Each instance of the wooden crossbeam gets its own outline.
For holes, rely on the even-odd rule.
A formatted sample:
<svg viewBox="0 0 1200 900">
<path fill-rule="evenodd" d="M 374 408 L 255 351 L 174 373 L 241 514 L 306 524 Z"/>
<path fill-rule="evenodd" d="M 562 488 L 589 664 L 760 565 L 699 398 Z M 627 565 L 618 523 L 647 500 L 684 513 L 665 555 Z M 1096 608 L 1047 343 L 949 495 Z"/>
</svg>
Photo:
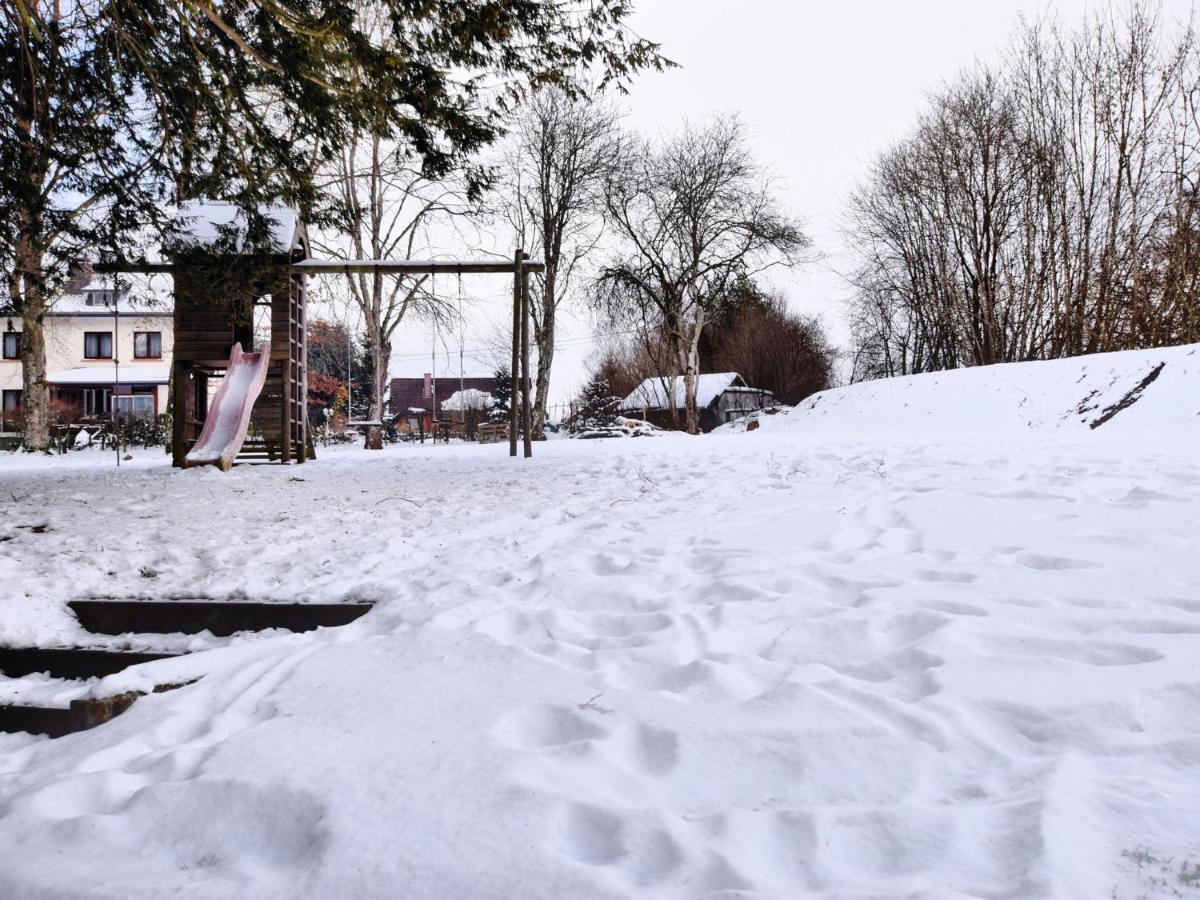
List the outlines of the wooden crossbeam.
<svg viewBox="0 0 1200 900">
<path fill-rule="evenodd" d="M 443 260 L 397 260 L 393 259 L 371 260 L 334 260 L 306 259 L 290 264 L 293 272 L 309 274 L 346 274 L 379 272 L 397 274 L 423 274 L 440 273 L 463 274 L 514 273 L 514 263 L 506 261 L 480 260 L 463 261 Z M 159 273 L 174 274 L 176 266 L 169 262 L 117 261 L 98 262 L 92 267 L 96 274 L 115 274 L 124 273 L 147 274 Z M 521 265 L 522 271 L 541 272 L 545 267 L 541 260 L 527 259 Z"/>
<path fill-rule="evenodd" d="M 293 270 L 306 273 L 342 273 L 346 274 L 379 272 L 398 274 L 426 274 L 439 273 L 462 274 L 511 273 L 517 271 L 515 262 L 492 260 L 459 261 L 447 260 L 328 260 L 306 259 L 293 264 Z M 544 263 L 539 260 L 525 260 L 519 265 L 523 271 L 539 272 L 545 269 Z"/>
</svg>

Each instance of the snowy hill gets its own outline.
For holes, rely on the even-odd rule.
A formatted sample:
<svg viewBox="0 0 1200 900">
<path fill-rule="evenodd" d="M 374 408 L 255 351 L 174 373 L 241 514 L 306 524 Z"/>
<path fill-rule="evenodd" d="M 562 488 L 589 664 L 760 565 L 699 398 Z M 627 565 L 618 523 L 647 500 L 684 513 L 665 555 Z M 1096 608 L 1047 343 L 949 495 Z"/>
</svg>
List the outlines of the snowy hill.
<svg viewBox="0 0 1200 900">
<path fill-rule="evenodd" d="M 1068 359 L 980 367 L 861 383 L 816 394 L 789 411 L 773 417 L 763 415 L 760 424 L 763 429 L 801 429 L 805 431 L 860 433 L 1005 433 L 1050 430 L 1085 433 L 1090 429 L 1129 434 L 1151 429 L 1200 436 L 1200 343 L 1179 347 L 1100 354 Z"/>
<path fill-rule="evenodd" d="M 829 391 L 750 434 L 539 443 L 531 460 L 509 459 L 505 445 L 395 445 L 378 452 L 323 447 L 307 465 L 172 470 L 161 452 L 144 452 L 117 471 L 106 454 L 0 455 L 0 644 L 68 647 L 88 640 L 66 605 L 78 598 L 375 602 L 354 624 L 299 634 L 124 635 L 129 650 L 190 653 L 71 687 L 98 697 L 175 683 L 98 728 L 58 739 L 0 733 L 0 898 L 504 898 L 842 900 L 853 898 L 1176 898 L 1197 895 L 1200 867 L 1200 563 L 1195 536 L 1200 520 L 1200 352 L 1182 348 L 920 376 Z M 65 702 L 64 685 L 41 674 L 0 680 L 0 693 L 35 690 Z M 1094 431 L 1088 425 L 1135 397 Z"/>
</svg>

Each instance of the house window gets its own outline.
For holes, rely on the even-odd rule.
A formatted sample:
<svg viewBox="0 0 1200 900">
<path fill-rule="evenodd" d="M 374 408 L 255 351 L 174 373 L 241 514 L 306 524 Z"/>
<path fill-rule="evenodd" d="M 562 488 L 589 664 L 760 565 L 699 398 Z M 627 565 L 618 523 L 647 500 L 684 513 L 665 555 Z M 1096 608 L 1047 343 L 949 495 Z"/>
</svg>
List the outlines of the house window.
<svg viewBox="0 0 1200 900">
<path fill-rule="evenodd" d="M 90 306 L 109 306 L 112 304 L 113 294 L 113 290 L 98 290 L 96 291 L 87 291 L 85 299 L 85 305 Z"/>
<path fill-rule="evenodd" d="M 116 411 L 121 418 L 135 418 L 145 420 L 150 420 L 154 418 L 155 398 L 153 394 L 133 394 L 131 395 L 120 395 L 116 397 Z"/>
<path fill-rule="evenodd" d="M 99 418 L 108 415 L 110 407 L 111 388 L 84 388 L 83 393 L 83 414 L 85 418 Z"/>
<path fill-rule="evenodd" d="M 22 390 L 3 390 L 0 394 L 0 430 L 7 431 L 19 430 L 21 425 Z"/>
<path fill-rule="evenodd" d="M 20 358 L 20 338 L 21 332 L 8 331 L 3 334 L 3 359 L 10 360 L 15 360 Z"/>
<path fill-rule="evenodd" d="M 134 332 L 134 358 L 141 359 L 156 359 L 161 358 L 161 332 Z"/>
<path fill-rule="evenodd" d="M 84 357 L 88 359 L 112 359 L 112 332 L 85 332 Z"/>
</svg>

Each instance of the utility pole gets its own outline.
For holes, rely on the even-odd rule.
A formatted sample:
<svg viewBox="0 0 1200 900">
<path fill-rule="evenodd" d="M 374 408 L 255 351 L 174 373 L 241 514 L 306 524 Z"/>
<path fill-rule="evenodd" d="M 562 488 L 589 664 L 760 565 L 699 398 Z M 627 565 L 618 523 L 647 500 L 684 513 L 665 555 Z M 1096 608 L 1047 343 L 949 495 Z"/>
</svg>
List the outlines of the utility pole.
<svg viewBox="0 0 1200 900">
<path fill-rule="evenodd" d="M 114 441 L 116 449 L 116 464 L 119 469 L 121 462 L 121 449 L 120 430 L 117 401 L 119 386 L 119 340 L 118 279 L 114 274 L 112 282 L 112 290 L 110 296 L 113 314 L 112 355 L 114 367 L 114 379 L 112 391 L 110 398 L 110 417 L 113 427 Z"/>
</svg>

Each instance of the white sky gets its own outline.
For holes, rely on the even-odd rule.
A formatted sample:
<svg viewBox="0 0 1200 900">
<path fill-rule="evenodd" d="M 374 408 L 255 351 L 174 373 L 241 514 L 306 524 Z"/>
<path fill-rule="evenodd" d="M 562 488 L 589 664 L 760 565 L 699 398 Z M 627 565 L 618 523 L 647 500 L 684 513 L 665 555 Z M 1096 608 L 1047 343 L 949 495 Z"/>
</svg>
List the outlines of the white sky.
<svg viewBox="0 0 1200 900">
<path fill-rule="evenodd" d="M 629 126 L 651 135 L 671 130 L 683 117 L 700 118 L 714 112 L 736 112 L 748 128 L 754 153 L 778 175 L 784 204 L 804 219 L 823 260 L 800 271 L 773 276 L 794 309 L 821 316 L 835 342 L 845 344 L 844 302 L 849 292 L 840 274 L 850 267 L 838 232 L 847 197 L 875 154 L 912 127 L 926 94 L 977 60 L 996 60 L 1021 13 L 1032 18 L 1052 12 L 1069 24 L 1078 21 L 1090 5 L 1081 0 L 875 0 L 868 2 L 805 2 L 793 0 L 638 0 L 632 26 L 639 34 L 662 43 L 664 54 L 682 66 L 665 74 L 639 76 L 625 100 Z M 509 284 L 499 275 L 467 287 L 480 295 L 469 308 L 477 318 L 464 337 L 467 374 L 488 374 L 489 353 L 474 353 L 505 319 Z M 564 316 L 553 376 L 553 400 L 564 401 L 574 395 L 585 377 L 593 327 L 584 313 Z M 392 375 L 418 375 L 430 369 L 431 334 L 425 326 L 410 325 L 396 343 Z M 439 353 L 439 376 L 458 373 L 458 336 L 450 337 L 450 354 Z M 1162 0 L 1166 18 L 1186 18 L 1192 0 Z M 496 251 L 507 252 L 504 235 L 497 235 Z"/>
</svg>

